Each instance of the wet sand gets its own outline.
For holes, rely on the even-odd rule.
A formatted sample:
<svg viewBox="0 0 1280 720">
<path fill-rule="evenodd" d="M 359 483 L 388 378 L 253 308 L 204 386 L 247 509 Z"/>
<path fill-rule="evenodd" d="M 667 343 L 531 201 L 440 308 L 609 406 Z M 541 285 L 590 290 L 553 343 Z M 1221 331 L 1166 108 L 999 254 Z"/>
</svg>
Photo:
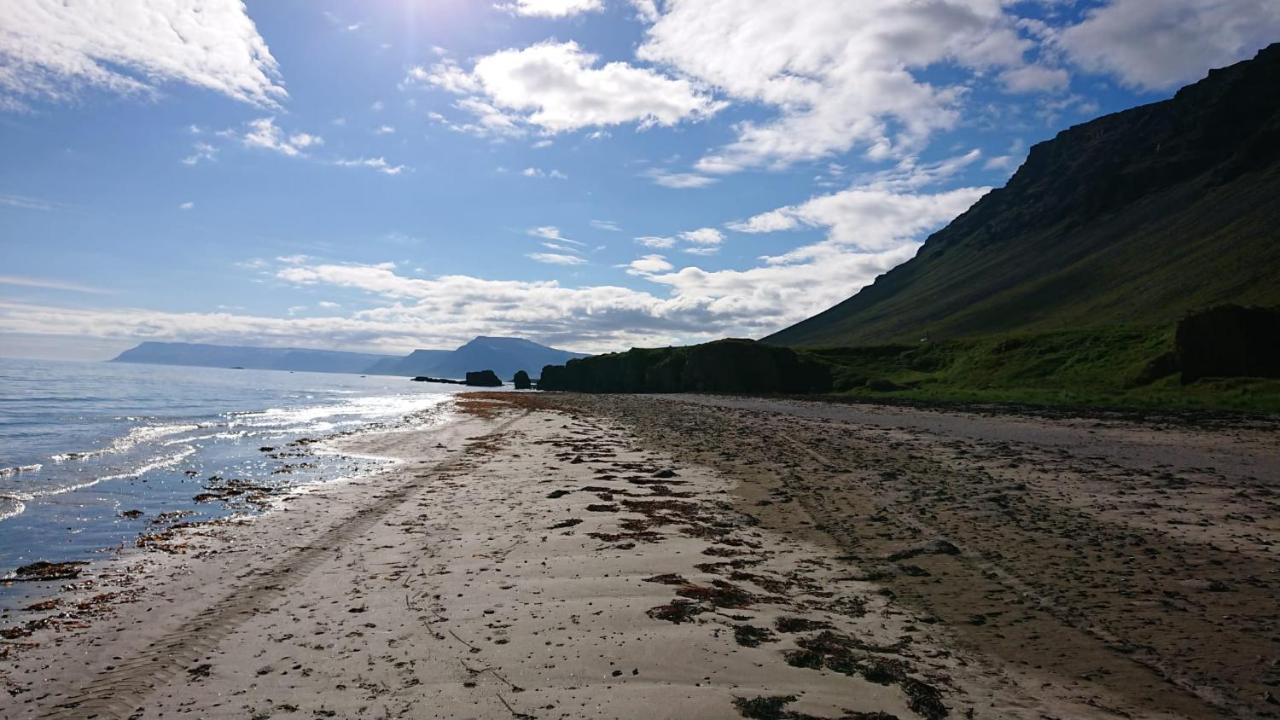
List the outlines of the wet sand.
<svg viewBox="0 0 1280 720">
<path fill-rule="evenodd" d="M 0 646 L 0 680 L 7 691 L 0 717 L 466 718 L 1061 718 L 1257 716 L 1274 708 L 1262 694 L 1276 678 L 1275 576 L 1274 435 L 1252 430 L 1217 439 L 1188 431 L 1156 454 L 1168 468 L 1145 464 L 1138 452 L 1166 431 L 1129 426 L 1094 428 L 1087 422 L 997 419 L 1001 440 L 984 437 L 979 416 L 957 422 L 889 408 L 873 419 L 847 407 L 707 399 L 498 394 L 465 396 L 461 420 L 441 428 L 364 436 L 346 441 L 347 452 L 400 458 L 395 470 L 295 497 L 268 518 L 184 528 L 166 546 L 94 567 L 45 607 L 14 614 L 6 626 L 32 629 Z M 1058 436 L 1036 439 L 1037 425 Z"/>
<path fill-rule="evenodd" d="M 563 396 L 559 402 L 618 419 L 651 444 L 737 481 L 738 507 L 756 515 L 764 527 L 839 549 L 863 576 L 882 586 L 907 610 L 924 614 L 953 639 L 957 651 L 975 653 L 979 663 L 997 671 L 1036 677 L 1040 697 L 1090 705 L 1115 717 L 1280 717 L 1280 425 L 1266 421 L 1195 426 L 1169 419 L 1076 418 L 758 399 L 668 396 L 664 398 Z"/>
</svg>

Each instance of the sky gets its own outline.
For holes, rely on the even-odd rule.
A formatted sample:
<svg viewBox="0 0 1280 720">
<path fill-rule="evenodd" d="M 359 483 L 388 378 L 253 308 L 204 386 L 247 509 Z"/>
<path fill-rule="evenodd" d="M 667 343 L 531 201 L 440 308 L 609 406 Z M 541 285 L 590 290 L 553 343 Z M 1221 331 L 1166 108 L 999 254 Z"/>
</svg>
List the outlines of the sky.
<svg viewBox="0 0 1280 720">
<path fill-rule="evenodd" d="M 767 335 L 835 304 L 915 254 L 924 239 L 1010 177 L 1034 144 L 1099 115 L 1168 97 L 1179 87 L 1280 39 L 1280 4 L 1272 0 L 433 0 L 115 0 L 5 0 L 0 33 L 0 355 L 100 360 L 145 339 L 405 353 L 416 348 L 452 348 L 477 335 L 519 336 L 584 353 Z"/>
</svg>

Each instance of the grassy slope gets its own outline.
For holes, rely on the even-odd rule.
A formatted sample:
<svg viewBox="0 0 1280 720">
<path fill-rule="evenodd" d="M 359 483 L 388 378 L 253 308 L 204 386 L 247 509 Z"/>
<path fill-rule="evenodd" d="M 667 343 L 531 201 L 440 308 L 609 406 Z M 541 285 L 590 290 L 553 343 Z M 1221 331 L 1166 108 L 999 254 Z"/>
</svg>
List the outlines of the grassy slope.
<svg viewBox="0 0 1280 720">
<path fill-rule="evenodd" d="M 1149 407 L 1280 413 L 1280 380 L 1207 380 L 1183 387 L 1176 374 L 1146 382 L 1142 377 L 1147 364 L 1172 348 L 1172 327 L 1140 325 L 1037 333 L 1013 333 L 909 345 L 814 349 L 808 351 L 834 367 L 835 391 L 857 397 L 966 402 L 992 402 L 1109 407 Z"/>
<path fill-rule="evenodd" d="M 896 268 L 836 307 L 765 339 L 768 343 L 798 347 L 881 344 L 1015 331 L 1041 331 L 1134 323 L 1167 324 L 1189 311 L 1221 303 L 1280 305 L 1280 168 L 1280 44 L 1263 51 L 1257 59 L 1216 72 L 1167 101 L 1120 112 L 1061 132 L 1055 139 L 1037 145 L 1006 187 L 994 191 L 926 242 L 917 257 Z"/>
</svg>

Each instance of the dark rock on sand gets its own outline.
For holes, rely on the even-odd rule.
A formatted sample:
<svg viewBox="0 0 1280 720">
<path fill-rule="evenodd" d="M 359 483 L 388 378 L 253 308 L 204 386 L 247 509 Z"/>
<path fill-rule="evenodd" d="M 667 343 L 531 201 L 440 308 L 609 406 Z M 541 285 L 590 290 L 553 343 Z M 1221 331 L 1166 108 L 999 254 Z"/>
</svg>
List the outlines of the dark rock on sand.
<svg viewBox="0 0 1280 720">
<path fill-rule="evenodd" d="M 516 372 L 513 379 L 513 384 L 516 390 L 526 390 L 532 388 L 532 383 L 527 371 L 521 370 Z"/>
<path fill-rule="evenodd" d="M 501 387 L 503 384 L 494 371 L 490 370 L 467 372 L 465 382 L 466 386 L 479 387 Z"/>
<path fill-rule="evenodd" d="M 1178 323 L 1175 339 L 1176 353 L 1184 384 L 1208 377 L 1280 377 L 1280 309 L 1226 305 L 1190 315 Z"/>
</svg>

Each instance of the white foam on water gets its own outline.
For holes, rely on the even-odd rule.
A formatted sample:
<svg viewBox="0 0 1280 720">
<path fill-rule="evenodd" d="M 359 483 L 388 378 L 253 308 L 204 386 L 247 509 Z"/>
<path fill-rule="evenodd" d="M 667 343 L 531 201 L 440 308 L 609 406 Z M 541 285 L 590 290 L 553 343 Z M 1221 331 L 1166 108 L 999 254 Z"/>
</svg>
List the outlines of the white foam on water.
<svg viewBox="0 0 1280 720">
<path fill-rule="evenodd" d="M 88 451 L 62 453 L 51 456 L 52 462 L 59 464 L 71 461 L 85 460 L 109 454 L 121 453 L 143 443 L 154 441 L 173 435 L 195 431 L 208 426 L 195 424 L 171 424 L 169 425 L 145 425 L 132 428 L 126 435 L 113 441 L 109 446 Z"/>
<path fill-rule="evenodd" d="M 38 462 L 34 464 L 5 468 L 0 468 L 0 478 L 6 478 L 15 476 L 21 474 L 35 472 L 39 471 L 44 466 Z"/>
<path fill-rule="evenodd" d="M 0 504 L 0 522 L 17 516 L 25 512 L 26 506 L 22 499 L 16 495 L 6 494 L 0 494 L 0 501 L 12 505 L 7 510 Z"/>
</svg>

